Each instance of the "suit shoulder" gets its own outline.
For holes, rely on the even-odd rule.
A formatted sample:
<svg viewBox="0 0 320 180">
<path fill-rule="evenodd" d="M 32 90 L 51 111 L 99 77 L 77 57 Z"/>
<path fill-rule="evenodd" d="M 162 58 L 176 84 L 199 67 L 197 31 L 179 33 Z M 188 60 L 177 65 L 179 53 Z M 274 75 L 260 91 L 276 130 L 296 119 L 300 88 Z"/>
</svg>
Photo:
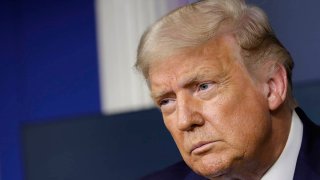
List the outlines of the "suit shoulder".
<svg viewBox="0 0 320 180">
<path fill-rule="evenodd" d="M 164 169 L 151 174 L 140 179 L 143 180 L 173 180 L 182 179 L 187 176 L 187 174 L 191 172 L 191 169 L 182 161 L 179 162 L 174 164 Z"/>
</svg>

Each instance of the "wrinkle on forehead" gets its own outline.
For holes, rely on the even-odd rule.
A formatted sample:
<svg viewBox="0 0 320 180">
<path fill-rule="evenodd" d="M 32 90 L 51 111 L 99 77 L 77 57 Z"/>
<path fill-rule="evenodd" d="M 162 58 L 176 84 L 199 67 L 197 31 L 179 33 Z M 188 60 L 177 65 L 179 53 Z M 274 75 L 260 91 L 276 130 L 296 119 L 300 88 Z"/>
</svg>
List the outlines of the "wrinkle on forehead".
<svg viewBox="0 0 320 180">
<path fill-rule="evenodd" d="M 235 61 L 237 61 L 241 63 L 240 48 L 237 44 L 234 37 L 230 35 L 229 36 L 225 35 L 226 36 L 221 36 L 211 40 L 202 45 L 195 48 L 189 48 L 163 60 L 154 61 L 150 67 L 149 76 L 150 84 L 150 88 L 152 92 L 152 97 L 158 94 L 162 94 L 166 92 L 171 90 L 170 86 L 172 86 L 168 80 L 172 82 L 180 82 L 176 85 L 182 86 L 195 78 L 208 75 L 222 76 L 226 75 L 226 71 L 230 71 L 230 66 L 234 65 Z M 206 61 L 211 61 L 209 68 L 201 64 Z M 176 67 L 178 63 L 180 67 Z M 153 90 L 157 88 L 157 92 Z"/>
<path fill-rule="evenodd" d="M 228 60 L 229 58 L 230 60 L 230 56 L 235 56 L 231 59 L 241 59 L 240 54 L 240 47 L 237 42 L 235 37 L 231 34 L 225 34 L 221 35 L 211 39 L 204 43 L 198 46 L 194 47 L 183 48 L 179 50 L 178 49 L 175 53 L 168 57 L 163 59 L 156 59 L 154 60 L 150 63 L 149 76 L 153 74 L 151 71 L 154 69 L 157 69 L 160 64 L 164 65 L 164 64 L 169 68 L 168 64 L 169 64 L 171 60 L 173 60 L 177 58 L 181 60 L 185 59 L 187 61 L 191 58 L 196 58 L 201 59 L 201 58 L 210 56 L 216 58 L 225 58 L 229 56 Z"/>
</svg>

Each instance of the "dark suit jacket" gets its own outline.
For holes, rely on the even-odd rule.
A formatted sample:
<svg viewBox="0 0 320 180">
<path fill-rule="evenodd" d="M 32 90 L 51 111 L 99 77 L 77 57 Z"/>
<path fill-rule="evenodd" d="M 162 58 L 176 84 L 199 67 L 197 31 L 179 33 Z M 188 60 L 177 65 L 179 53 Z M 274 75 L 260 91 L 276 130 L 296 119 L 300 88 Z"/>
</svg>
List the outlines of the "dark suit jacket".
<svg viewBox="0 0 320 180">
<path fill-rule="evenodd" d="M 294 180 L 320 180 L 320 127 L 314 124 L 305 114 L 299 107 L 295 109 L 303 124 L 303 138 L 301 148 L 299 153 L 294 176 Z M 142 178 L 144 180 L 204 180 L 207 179 L 196 174 L 182 161 L 181 161 L 163 170 Z"/>
</svg>

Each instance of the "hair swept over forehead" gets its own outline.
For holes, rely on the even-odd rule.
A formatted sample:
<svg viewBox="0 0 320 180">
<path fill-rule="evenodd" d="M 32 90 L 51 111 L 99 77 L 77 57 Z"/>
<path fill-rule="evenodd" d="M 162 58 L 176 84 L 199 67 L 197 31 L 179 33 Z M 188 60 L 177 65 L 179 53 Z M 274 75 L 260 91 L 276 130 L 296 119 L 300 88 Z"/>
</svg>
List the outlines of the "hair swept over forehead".
<svg viewBox="0 0 320 180">
<path fill-rule="evenodd" d="M 276 59 L 279 63 L 283 64 L 287 71 L 289 84 L 291 84 L 291 71 L 293 67 L 293 62 L 290 55 L 277 39 L 271 28 L 266 15 L 261 9 L 255 6 L 247 5 L 244 0 L 202 0 L 193 4 L 189 4 L 177 9 L 160 19 L 146 30 L 141 39 L 138 49 L 136 67 L 144 76 L 148 82 L 149 65 L 154 61 L 164 59 L 186 48 L 199 46 L 204 43 L 222 33 L 230 32 L 234 34 L 237 41 L 242 50 L 243 61 L 246 66 L 254 66 L 263 63 L 265 59 Z"/>
</svg>

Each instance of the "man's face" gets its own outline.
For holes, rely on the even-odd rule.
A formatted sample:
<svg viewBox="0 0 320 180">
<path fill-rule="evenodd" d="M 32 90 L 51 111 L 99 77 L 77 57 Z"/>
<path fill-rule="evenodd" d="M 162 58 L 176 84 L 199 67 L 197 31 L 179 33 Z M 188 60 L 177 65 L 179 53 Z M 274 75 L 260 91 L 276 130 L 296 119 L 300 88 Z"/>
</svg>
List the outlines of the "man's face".
<svg viewBox="0 0 320 180">
<path fill-rule="evenodd" d="M 239 48 L 232 37 L 224 36 L 206 44 L 201 47 L 187 51 L 183 54 L 176 55 L 164 60 L 156 61 L 151 65 L 149 73 L 151 92 L 155 102 L 161 109 L 166 127 L 171 133 L 184 160 L 195 172 L 208 177 L 226 177 L 232 172 L 249 170 L 253 171 L 257 168 L 265 165 L 266 158 L 271 158 L 268 153 L 272 153 L 270 140 L 272 132 L 272 122 L 270 118 L 267 96 L 264 92 L 264 83 L 257 80 L 252 79 L 244 66 L 241 62 L 240 52 Z"/>
</svg>

